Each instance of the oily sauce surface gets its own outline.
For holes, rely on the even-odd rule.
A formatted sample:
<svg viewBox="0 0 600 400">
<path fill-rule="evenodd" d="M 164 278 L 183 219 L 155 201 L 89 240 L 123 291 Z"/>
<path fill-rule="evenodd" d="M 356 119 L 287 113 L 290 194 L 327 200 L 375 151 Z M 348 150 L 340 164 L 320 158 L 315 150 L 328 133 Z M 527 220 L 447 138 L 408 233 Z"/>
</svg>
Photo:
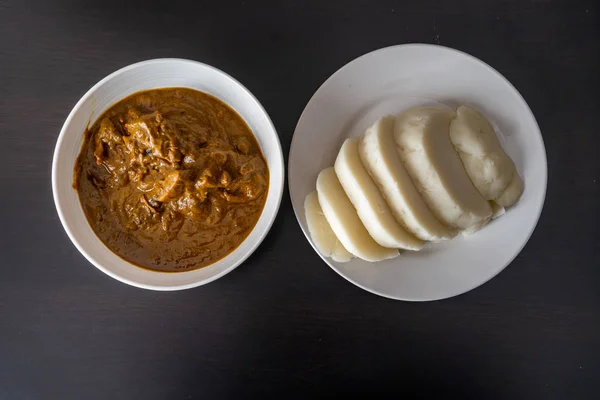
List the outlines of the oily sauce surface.
<svg viewBox="0 0 600 400">
<path fill-rule="evenodd" d="M 74 185 L 90 225 L 100 239 L 115 253 L 138 266 L 160 271 L 175 272 L 204 267 L 228 255 L 247 237 L 259 219 L 267 197 L 269 178 L 268 168 L 254 135 L 239 115 L 219 100 L 205 93 L 185 88 L 174 88 L 139 92 L 119 102 L 106 111 L 85 134 L 85 140 L 75 166 Z"/>
</svg>

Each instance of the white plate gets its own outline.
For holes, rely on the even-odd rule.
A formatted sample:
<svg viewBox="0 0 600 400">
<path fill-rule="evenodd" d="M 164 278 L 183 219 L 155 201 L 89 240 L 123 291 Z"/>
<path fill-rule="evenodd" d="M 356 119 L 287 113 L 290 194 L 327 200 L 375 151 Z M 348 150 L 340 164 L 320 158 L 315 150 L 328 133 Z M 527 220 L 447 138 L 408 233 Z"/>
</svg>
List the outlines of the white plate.
<svg viewBox="0 0 600 400">
<path fill-rule="evenodd" d="M 545 148 L 537 122 L 521 95 L 503 76 L 482 61 L 456 50 L 433 45 L 411 44 L 390 47 L 371 52 L 351 62 L 332 75 L 317 91 L 307 105 L 296 127 L 291 146 L 288 169 L 291 198 L 298 221 L 310 242 L 303 207 L 305 196 L 315 189 L 316 177 L 322 169 L 332 166 L 340 146 L 346 138 L 359 136 L 378 118 L 413 106 L 442 104 L 452 106 L 467 103 L 482 111 L 495 125 L 504 149 L 514 161 L 525 183 L 525 190 L 519 202 L 503 216 L 468 238 L 460 237 L 451 241 L 426 245 L 421 252 L 405 252 L 395 259 L 372 264 L 356 259 L 346 263 L 337 263 L 328 258 L 322 257 L 327 264 L 350 282 L 375 294 L 398 300 L 423 301 L 442 299 L 462 294 L 490 280 L 510 263 L 526 244 L 538 221 L 546 194 L 547 172 Z"/>
<path fill-rule="evenodd" d="M 283 192 L 284 174 L 283 156 L 277 133 L 268 115 L 256 98 L 235 79 L 214 67 L 198 62 L 180 59 L 157 59 L 137 63 L 123 68 L 106 77 L 89 90 L 75 106 L 62 127 L 55 150 L 52 168 L 52 185 L 55 204 L 62 224 L 74 245 L 96 267 L 110 276 L 125 283 L 146 289 L 161 290 L 173 290 L 186 289 L 205 284 L 223 276 L 241 264 L 260 244 L 268 232 L 277 214 Z M 247 123 L 258 140 L 270 170 L 269 192 L 263 211 L 255 227 L 246 239 L 228 256 L 204 268 L 184 272 L 170 273 L 157 272 L 137 267 L 121 258 L 108 249 L 96 236 L 86 219 L 77 194 L 72 187 L 74 164 L 81 148 L 84 131 L 109 107 L 125 97 L 140 91 L 167 87 L 185 87 L 211 94 L 232 107 Z"/>
</svg>

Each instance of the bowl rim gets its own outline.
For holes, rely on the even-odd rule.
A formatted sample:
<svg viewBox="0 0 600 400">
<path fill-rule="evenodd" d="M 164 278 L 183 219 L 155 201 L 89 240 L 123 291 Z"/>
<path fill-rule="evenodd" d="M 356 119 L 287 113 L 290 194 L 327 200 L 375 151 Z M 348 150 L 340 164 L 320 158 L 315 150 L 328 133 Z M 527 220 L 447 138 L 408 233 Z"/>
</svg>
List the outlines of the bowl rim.
<svg viewBox="0 0 600 400">
<path fill-rule="evenodd" d="M 204 285 L 221 278 L 236 268 L 249 258 L 263 241 L 271 229 L 278 214 L 282 201 L 286 177 L 285 161 L 281 144 L 278 133 L 267 111 L 254 95 L 244 85 L 227 73 L 217 68 L 203 62 L 181 58 L 154 58 L 127 65 L 111 73 L 96 83 L 82 96 L 71 110 L 62 126 L 53 152 L 51 172 L 52 191 L 55 207 L 62 226 L 72 243 L 83 256 L 94 266 L 107 275 L 123 283 L 139 288 L 160 291 L 172 291 L 188 289 Z M 279 161 L 281 165 L 281 177 L 276 183 L 275 188 L 270 185 L 267 198 L 272 195 L 277 196 L 275 206 L 263 230 L 248 250 L 235 262 L 218 273 L 213 275 L 208 278 L 185 284 L 163 286 L 154 284 L 143 283 L 126 278 L 106 267 L 87 252 L 82 244 L 66 221 L 65 213 L 59 199 L 58 176 L 57 168 L 60 150 L 66 137 L 66 132 L 74 117 L 82 106 L 99 88 L 120 75 L 134 69 L 153 64 L 168 63 L 174 63 L 191 64 L 211 70 L 229 80 L 250 98 L 255 104 L 266 119 L 269 128 L 273 133 Z M 185 274 L 192 273 L 198 269 L 181 272 L 166 272 L 150 270 L 152 273 L 168 275 L 173 274 Z M 124 259 L 109 249 L 113 256 L 122 259 L 132 268 L 142 268 Z M 97 236 L 94 231 L 97 240 L 104 246 L 108 248 Z M 229 254 L 220 260 L 225 260 L 233 253 Z"/>
<path fill-rule="evenodd" d="M 297 223 L 311 247 L 328 267 L 348 282 L 370 293 L 393 300 L 411 302 L 426 302 L 443 300 L 463 295 L 486 284 L 498 275 L 510 265 L 523 250 L 533 235 L 541 217 L 544 207 L 547 193 L 548 179 L 548 165 L 546 148 L 539 124 L 531 108 L 523 96 L 509 80 L 491 65 L 471 54 L 454 48 L 441 45 L 415 42 L 386 46 L 370 51 L 350 60 L 333 72 L 315 91 L 307 102 L 295 126 L 290 145 L 288 156 L 287 176 L 290 199 Z M 505 83 L 509 89 L 513 91 L 522 102 L 531 117 L 536 128 L 533 133 L 541 144 L 543 160 L 543 180 L 541 200 L 537 212 L 534 217 L 535 221 L 523 242 L 506 263 L 493 274 L 486 279 L 448 296 L 436 297 L 411 298 L 407 297 L 390 295 L 371 288 L 351 278 L 332 266 L 329 260 L 318 251 L 308 231 L 304 229 L 298 209 L 292 200 L 294 189 L 291 180 L 293 167 L 290 161 L 293 157 L 294 147 L 297 138 L 296 133 L 301 120 L 306 116 L 308 105 L 316 98 L 318 93 L 322 90 L 337 76 L 347 69 L 351 68 L 351 64 L 372 56 L 376 53 L 396 50 L 400 48 L 404 49 L 413 48 L 420 48 L 451 53 L 467 59 L 487 69 Z"/>
</svg>

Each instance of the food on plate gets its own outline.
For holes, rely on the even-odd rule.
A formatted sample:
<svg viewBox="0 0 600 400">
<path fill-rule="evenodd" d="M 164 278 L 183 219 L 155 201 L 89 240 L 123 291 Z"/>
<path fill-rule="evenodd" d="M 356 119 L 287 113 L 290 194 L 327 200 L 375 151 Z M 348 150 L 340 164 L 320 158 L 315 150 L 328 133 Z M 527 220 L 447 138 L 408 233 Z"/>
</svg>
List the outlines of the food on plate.
<svg viewBox="0 0 600 400">
<path fill-rule="evenodd" d="M 331 257 L 334 261 L 341 262 L 346 262 L 350 260 L 352 256 L 338 239 L 324 215 L 318 199 L 318 193 L 314 191 L 307 195 L 304 204 L 306 219 L 309 231 L 316 247 L 321 254 L 326 257 Z"/>
<path fill-rule="evenodd" d="M 414 184 L 401 162 L 394 139 L 394 129 L 395 117 L 388 116 L 378 120 L 375 124 L 368 129 L 360 140 L 359 149 L 360 158 L 372 178 L 385 199 L 392 213 L 398 222 L 402 224 L 405 229 L 423 241 L 437 241 L 454 238 L 456 231 L 443 224 L 435 217 L 421 197 Z"/>
<path fill-rule="evenodd" d="M 451 143 L 448 132 L 454 114 L 449 108 L 417 107 L 399 114 L 395 122 L 394 135 L 402 162 L 425 202 L 440 221 L 450 227 L 464 230 L 484 224 L 492 215 L 491 207 L 477 190 L 469 178 L 459 156 Z"/>
<path fill-rule="evenodd" d="M 505 207 L 509 207 L 513 205 L 518 201 L 522 194 L 524 190 L 524 185 L 523 181 L 516 171 L 512 180 L 502 194 L 495 201 L 499 204 Z"/>
<path fill-rule="evenodd" d="M 364 260 L 373 262 L 393 258 L 399 254 L 397 249 L 393 249 L 380 246 L 369 234 L 360 219 L 355 208 L 350 201 L 341 185 L 333 166 L 322 171 L 318 176 L 316 186 L 318 194 L 318 199 L 325 217 L 329 223 L 331 228 L 339 240 L 348 251 L 355 256 Z"/>
<path fill-rule="evenodd" d="M 506 212 L 505 208 L 502 206 L 493 201 L 490 201 L 490 205 L 492 209 L 492 219 L 495 219 L 505 214 Z"/>
<path fill-rule="evenodd" d="M 144 268 L 166 272 L 186 271 L 207 266 L 225 257 L 239 246 L 253 229 L 262 212 L 268 192 L 269 170 L 254 135 L 240 116 L 223 102 L 207 94 L 186 88 L 170 88 L 136 93 L 110 107 L 85 134 L 85 140 L 75 166 L 74 186 L 78 192 L 81 204 L 91 228 L 109 249 L 127 261 Z"/>
<path fill-rule="evenodd" d="M 380 245 L 384 247 L 417 250 L 421 248 L 424 242 L 405 230 L 395 219 L 373 180 L 369 175 L 359 156 L 359 144 L 357 139 L 347 139 L 343 144 L 336 159 L 334 167 L 338 178 L 346 194 L 357 212 L 360 219 L 372 238 Z"/>
<path fill-rule="evenodd" d="M 522 181 L 518 175 L 514 163 L 503 150 L 490 122 L 478 112 L 472 108 L 465 106 L 460 106 L 456 112 L 456 116 L 450 125 L 449 133 L 451 141 L 458 152 L 461 158 L 466 171 L 474 185 L 486 200 L 496 200 L 501 206 L 509 207 L 517 201 L 523 190 Z"/>
<path fill-rule="evenodd" d="M 334 167 L 323 170 L 317 178 L 317 195 L 313 192 L 306 197 L 305 206 L 307 222 L 312 239 L 320 253 L 337 261 L 349 261 L 350 254 L 367 261 L 378 261 L 398 256 L 398 249 L 419 251 L 426 242 L 451 239 L 459 233 L 468 236 L 483 228 L 489 221 L 505 214 L 506 208 L 517 202 L 523 191 L 523 182 L 517 172 L 513 162 L 504 152 L 490 123 L 475 110 L 462 105 L 457 111 L 444 107 L 418 107 L 409 109 L 397 115 L 380 118 L 358 139 L 348 139 L 343 143 L 335 161 Z"/>
</svg>

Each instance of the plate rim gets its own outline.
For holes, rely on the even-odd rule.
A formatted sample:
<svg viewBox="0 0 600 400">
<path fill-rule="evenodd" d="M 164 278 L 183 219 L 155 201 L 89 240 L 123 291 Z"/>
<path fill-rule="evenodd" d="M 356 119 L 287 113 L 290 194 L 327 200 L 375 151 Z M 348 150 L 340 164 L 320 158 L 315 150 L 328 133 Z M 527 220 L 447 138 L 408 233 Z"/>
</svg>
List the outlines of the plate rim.
<svg viewBox="0 0 600 400">
<path fill-rule="evenodd" d="M 508 267 L 522 251 L 531 238 L 539 222 L 544 207 L 547 192 L 548 174 L 547 154 L 545 145 L 537 119 L 525 99 L 512 83 L 498 71 L 490 65 L 476 57 L 466 52 L 445 46 L 423 43 L 407 43 L 383 47 L 366 53 L 351 60 L 338 69 L 325 80 L 312 95 L 306 104 L 296 124 L 292 138 L 288 157 L 287 180 L 290 199 L 296 220 L 303 234 L 313 249 L 326 265 L 347 281 L 368 292 L 392 300 L 411 302 L 426 302 L 443 300 L 459 296 L 478 288 L 489 282 Z M 333 266 L 317 249 L 303 225 L 293 200 L 294 196 L 294 190 L 291 180 L 293 167 L 291 162 L 297 137 L 296 133 L 301 122 L 306 113 L 308 107 L 325 85 L 353 64 L 364 58 L 371 57 L 376 53 L 407 48 L 426 48 L 431 50 L 448 52 L 459 56 L 463 56 L 488 69 L 512 89 L 521 101 L 532 118 L 536 131 L 531 133 L 536 135 L 541 145 L 543 160 L 543 180 L 541 202 L 538 207 L 533 224 L 524 241 L 504 265 L 486 279 L 454 294 L 435 297 L 411 298 L 399 296 L 393 296 L 377 291 L 351 279 Z"/>
</svg>

